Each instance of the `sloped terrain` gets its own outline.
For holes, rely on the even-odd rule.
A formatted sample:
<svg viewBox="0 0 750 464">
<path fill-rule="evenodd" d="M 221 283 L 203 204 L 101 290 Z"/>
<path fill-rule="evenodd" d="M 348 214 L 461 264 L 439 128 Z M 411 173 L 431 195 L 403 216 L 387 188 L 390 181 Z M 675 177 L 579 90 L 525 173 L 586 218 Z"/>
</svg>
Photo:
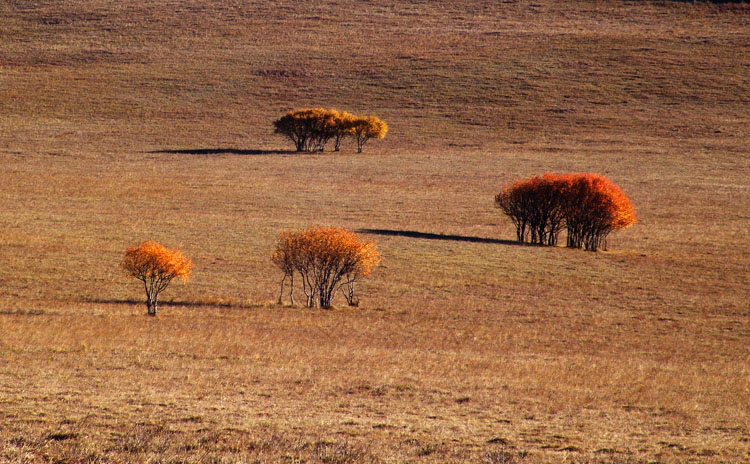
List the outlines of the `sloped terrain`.
<svg viewBox="0 0 750 464">
<path fill-rule="evenodd" d="M 750 459 L 748 283 L 750 43 L 748 6 L 658 2 L 395 2 L 340 0 L 325 2 L 145 1 L 4 2 L 0 7 L 0 150 L 3 167 L 0 215 L 0 462 L 744 462 Z M 639 224 L 610 238 L 609 250 L 600 253 L 517 245 L 510 222 L 493 207 L 492 197 L 508 182 L 543 172 L 601 172 L 622 187 L 636 204 Z M 377 241 L 384 263 L 361 287 L 362 306 L 324 311 L 274 305 L 281 275 L 268 260 L 278 232 L 314 224 L 345 226 Z M 391 126 L 386 139 L 370 141 L 359 156 L 350 141 L 340 153 L 293 154 L 291 142 L 273 134 L 271 122 L 290 108 L 322 106 L 378 115 Z M 197 264 L 191 282 L 169 286 L 158 318 L 147 318 L 140 287 L 117 268 L 125 248 L 149 238 L 178 247 Z"/>
</svg>

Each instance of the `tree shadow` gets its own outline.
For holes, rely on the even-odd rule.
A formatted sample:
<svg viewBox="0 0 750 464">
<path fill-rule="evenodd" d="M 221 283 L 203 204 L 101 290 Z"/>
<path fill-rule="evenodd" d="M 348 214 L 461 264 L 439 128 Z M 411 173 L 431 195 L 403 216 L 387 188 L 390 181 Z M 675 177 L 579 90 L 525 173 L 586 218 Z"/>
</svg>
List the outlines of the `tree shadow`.
<svg viewBox="0 0 750 464">
<path fill-rule="evenodd" d="M 479 243 L 499 244 L 521 246 L 528 246 L 529 244 L 524 243 L 513 240 L 478 237 L 429 233 L 416 231 L 384 229 L 360 229 L 356 232 L 361 233 L 386 236 L 399 236 L 413 238 L 433 240 L 458 241 L 462 242 Z"/>
<path fill-rule="evenodd" d="M 215 301 L 192 301 L 170 300 L 165 300 L 158 303 L 159 307 L 189 307 L 218 308 L 253 309 L 263 308 L 263 304 L 253 304 L 237 302 Z M 145 299 L 115 299 L 87 298 L 82 300 L 85 303 L 123 305 L 141 305 L 145 306 Z"/>
<path fill-rule="evenodd" d="M 193 149 L 166 149 L 149 151 L 148 154 L 175 154 L 198 155 L 234 154 L 237 155 L 252 155 L 256 156 L 261 155 L 284 155 L 299 154 L 295 151 L 283 150 L 271 150 L 249 149 L 223 148 L 197 148 Z"/>
<path fill-rule="evenodd" d="M 43 316 L 58 315 L 41 309 L 0 309 L 0 315 L 25 316 Z"/>
</svg>

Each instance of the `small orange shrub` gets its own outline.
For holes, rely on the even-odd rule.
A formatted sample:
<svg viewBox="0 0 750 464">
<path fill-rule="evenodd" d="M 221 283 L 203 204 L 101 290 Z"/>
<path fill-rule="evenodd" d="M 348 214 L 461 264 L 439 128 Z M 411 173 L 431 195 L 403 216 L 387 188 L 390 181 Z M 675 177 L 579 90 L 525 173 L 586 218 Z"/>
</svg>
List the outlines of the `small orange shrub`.
<svg viewBox="0 0 750 464">
<path fill-rule="evenodd" d="M 294 305 L 293 292 L 295 271 L 300 276 L 308 307 L 318 306 L 329 309 L 336 290 L 340 288 L 344 291 L 345 298 L 350 305 L 357 305 L 359 301 L 354 292 L 354 284 L 360 278 L 370 274 L 380 261 L 380 256 L 374 243 L 361 240 L 356 234 L 345 229 L 334 227 L 311 227 L 297 232 L 282 232 L 278 239 L 276 248 L 270 259 L 284 272 L 279 300 L 281 304 L 286 278 L 290 279 L 290 300 Z"/>
<path fill-rule="evenodd" d="M 174 278 L 180 278 L 185 280 L 189 277 L 193 267 L 192 261 L 176 249 L 172 250 L 168 249 L 158 242 L 149 240 L 137 246 L 128 248 L 121 266 L 129 275 L 142 281 L 145 286 L 147 311 L 149 315 L 156 315 L 158 307 L 158 294 L 165 289 Z"/>
</svg>

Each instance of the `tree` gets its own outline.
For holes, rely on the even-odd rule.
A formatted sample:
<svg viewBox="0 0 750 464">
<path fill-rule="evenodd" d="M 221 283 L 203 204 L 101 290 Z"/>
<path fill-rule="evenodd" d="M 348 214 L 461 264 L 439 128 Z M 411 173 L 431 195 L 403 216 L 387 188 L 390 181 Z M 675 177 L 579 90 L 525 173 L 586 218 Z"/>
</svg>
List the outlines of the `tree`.
<svg viewBox="0 0 750 464">
<path fill-rule="evenodd" d="M 505 187 L 503 191 L 495 197 L 496 206 L 502 209 L 504 213 L 510 217 L 516 227 L 517 240 L 521 242 L 525 241 L 553 246 L 557 243 L 558 235 L 562 228 L 563 222 L 561 203 L 556 191 L 557 187 L 555 175 L 546 174 L 542 177 L 537 176 L 527 179 L 517 181 L 510 185 Z"/>
<path fill-rule="evenodd" d="M 290 111 L 279 119 L 274 121 L 275 133 L 281 134 L 290 138 L 294 142 L 297 152 L 308 151 L 306 152 L 322 151 L 326 143 L 333 135 L 331 128 L 333 124 L 332 120 L 335 113 L 322 108 L 313 108 L 311 109 L 302 109 Z"/>
<path fill-rule="evenodd" d="M 362 152 L 364 144 L 371 138 L 382 139 L 386 135 L 388 128 L 387 124 L 375 116 L 355 116 L 347 112 L 341 112 L 335 109 L 310 108 L 293 110 L 288 112 L 278 120 L 274 121 L 275 133 L 287 136 L 295 145 L 296 150 L 300 152 L 305 151 L 310 152 L 323 151 L 327 143 L 332 139 L 334 140 L 334 151 L 339 151 L 343 139 L 347 136 L 353 136 L 357 142 L 358 152 Z"/>
<path fill-rule="evenodd" d="M 277 245 L 271 259 L 283 272 L 279 302 L 282 298 L 286 279 L 290 279 L 290 298 L 293 305 L 293 279 L 295 272 L 299 274 L 308 307 L 330 308 L 336 290 L 341 288 L 349 305 L 356 305 L 359 301 L 354 292 L 354 283 L 360 278 L 370 274 L 380 261 L 380 256 L 374 243 L 361 240 L 356 234 L 343 228 L 331 227 L 311 227 L 297 232 L 282 232 L 277 241 Z"/>
<path fill-rule="evenodd" d="M 341 286 L 344 296 L 349 306 L 359 306 L 359 298 L 355 292 L 355 283 L 360 279 L 369 275 L 381 261 L 380 255 L 374 243 L 372 242 L 360 242 L 357 246 L 358 264 L 343 276 L 343 282 Z"/>
<path fill-rule="evenodd" d="M 585 173 L 575 174 L 547 174 L 517 181 L 505 187 L 502 192 L 495 197 L 495 203 L 514 222 L 518 241 L 552 245 L 556 245 L 559 232 L 565 227 L 567 234 L 567 246 L 595 251 L 606 244 L 606 238 L 611 232 L 628 227 L 636 222 L 635 212 L 631 201 L 619 187 L 601 175 Z"/>
<path fill-rule="evenodd" d="M 309 129 L 305 126 L 304 121 L 298 118 L 295 111 L 289 111 L 288 113 L 277 120 L 273 122 L 275 133 L 284 135 L 290 138 L 295 145 L 296 151 L 300 152 L 304 150 L 307 144 L 307 140 L 309 136 Z"/>
<path fill-rule="evenodd" d="M 282 270 L 283 274 L 281 282 L 281 288 L 278 300 L 278 304 L 282 304 L 283 293 L 286 280 L 290 279 L 290 291 L 289 293 L 291 306 L 295 304 L 293 295 L 294 285 L 294 274 L 299 258 L 299 251 L 301 247 L 298 244 L 298 234 L 286 232 L 282 232 L 277 241 L 277 246 L 271 257 L 273 263 Z"/>
<path fill-rule="evenodd" d="M 345 111 L 341 112 L 336 111 L 336 113 L 333 118 L 334 147 L 334 151 L 338 152 L 342 141 L 346 136 L 352 134 L 353 121 L 355 120 L 355 116 Z"/>
<path fill-rule="evenodd" d="M 355 138 L 357 143 L 357 149 L 358 153 L 362 153 L 364 144 L 371 138 L 383 139 L 387 133 L 388 129 L 388 125 L 383 121 L 377 117 L 373 116 L 363 116 L 359 117 L 355 117 L 351 123 L 350 132 Z"/>
<path fill-rule="evenodd" d="M 615 184 L 605 177 L 597 174 L 581 173 L 575 174 L 558 175 L 556 179 L 567 231 L 567 246 L 573 248 L 584 248 L 591 251 L 596 251 L 601 247 L 606 248 L 606 239 L 611 232 L 629 227 L 636 222 L 636 217 L 634 207 L 628 196 Z"/>
<path fill-rule="evenodd" d="M 159 293 L 166 289 L 170 282 L 176 278 L 187 280 L 193 267 L 192 261 L 176 249 L 171 250 L 152 240 L 148 240 L 137 246 L 131 247 L 126 250 L 124 259 L 121 265 L 128 275 L 142 281 L 145 286 L 147 311 L 149 315 L 155 316 L 158 308 L 158 299 Z"/>
<path fill-rule="evenodd" d="M 325 146 L 331 138 L 334 138 L 338 129 L 337 119 L 340 114 L 336 109 L 328 110 L 320 108 L 312 109 L 312 113 L 313 125 L 311 139 L 311 151 L 324 151 Z"/>
</svg>

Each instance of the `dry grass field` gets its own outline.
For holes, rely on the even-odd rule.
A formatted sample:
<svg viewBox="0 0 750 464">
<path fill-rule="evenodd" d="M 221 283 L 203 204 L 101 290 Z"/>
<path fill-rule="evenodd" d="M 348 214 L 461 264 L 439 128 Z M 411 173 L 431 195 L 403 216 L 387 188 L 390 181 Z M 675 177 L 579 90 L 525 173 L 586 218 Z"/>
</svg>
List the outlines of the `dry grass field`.
<svg viewBox="0 0 750 464">
<path fill-rule="evenodd" d="M 750 462 L 750 6 L 620 1 L 308 1 L 7 0 L 0 7 L 0 463 L 531 463 Z M 543 172 L 603 173 L 630 194 L 640 223 L 611 237 L 608 252 L 515 245 L 512 225 L 493 206 L 493 197 L 507 182 Z M 360 308 L 347 308 L 339 295 L 330 311 L 275 305 L 280 275 L 269 259 L 278 232 L 315 224 L 347 227 L 377 241 L 384 263 L 362 286 Z M 370 142 L 359 156 L 350 141 L 339 154 L 297 155 L 290 142 L 272 134 L 271 121 L 293 107 L 325 106 L 378 115 L 391 125 L 387 139 Z M 156 318 L 147 318 L 141 286 L 118 269 L 125 248 L 150 238 L 181 248 L 197 265 L 190 282 L 171 284 Z"/>
</svg>

